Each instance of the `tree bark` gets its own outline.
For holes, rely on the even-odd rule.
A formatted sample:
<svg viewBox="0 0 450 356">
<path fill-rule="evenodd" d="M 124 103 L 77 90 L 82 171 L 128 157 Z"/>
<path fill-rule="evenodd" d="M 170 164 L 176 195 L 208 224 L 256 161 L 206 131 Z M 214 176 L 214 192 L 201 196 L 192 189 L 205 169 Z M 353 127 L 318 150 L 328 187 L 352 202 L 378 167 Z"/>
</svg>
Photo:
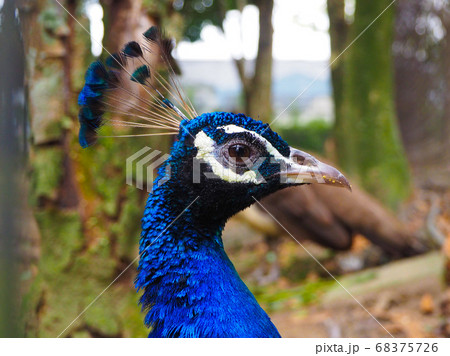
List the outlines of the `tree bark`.
<svg viewBox="0 0 450 356">
<path fill-rule="evenodd" d="M 143 324 L 137 302 L 138 298 L 133 287 L 134 273 L 126 273 L 101 296 L 84 314 L 80 314 L 113 280 L 136 257 L 141 215 L 146 193 L 125 185 L 125 159 L 144 145 L 142 140 L 132 140 L 106 149 L 100 145 L 87 150 L 81 150 L 76 139 L 78 130 L 76 96 L 83 84 L 82 78 L 89 63 L 93 58 L 89 51 L 89 36 L 55 1 L 40 0 L 24 2 L 24 34 L 29 67 L 29 101 L 33 142 L 31 158 L 31 200 L 42 238 L 40 248 L 43 256 L 38 263 L 36 276 L 24 300 L 24 310 L 27 336 L 54 337 L 64 331 L 63 336 L 79 337 L 92 336 L 145 336 L 147 332 Z M 80 17 L 83 1 L 67 0 L 61 4 L 88 28 L 86 18 Z M 78 319 L 68 328 L 79 314 Z"/>
<path fill-rule="evenodd" d="M 446 87 L 444 93 L 445 93 L 444 116 L 442 120 L 442 130 L 438 136 L 440 142 L 444 149 L 439 152 L 445 152 L 442 156 L 438 154 L 437 156 L 440 157 L 440 167 L 448 167 L 444 169 L 443 176 L 446 176 L 447 187 L 449 187 L 448 177 L 450 173 L 450 8 L 449 4 L 446 4 L 441 11 L 441 20 L 445 29 L 446 36 L 444 37 L 443 64 L 442 62 Z"/>
<path fill-rule="evenodd" d="M 450 39 L 447 35 L 442 38 L 436 37 L 429 23 L 423 19 L 434 19 L 441 22 L 441 30 L 448 34 L 450 30 L 450 7 L 419 0 L 399 0 L 395 26 L 394 56 L 395 60 L 395 90 L 396 106 L 402 138 L 405 146 L 407 155 L 412 168 L 415 183 L 422 187 L 440 190 L 450 186 L 448 178 L 450 170 L 450 96 L 448 88 L 450 77 Z"/>
<path fill-rule="evenodd" d="M 21 297 L 20 288 L 21 276 L 30 271 L 31 264 L 26 253 L 25 245 L 29 242 L 32 236 L 26 234 L 27 230 L 22 226 L 26 226 L 28 209 L 26 202 L 25 166 L 27 150 L 26 135 L 25 78 L 25 61 L 23 45 L 21 34 L 20 17 L 16 17 L 16 1 L 6 1 L 0 10 L 0 64 L 0 201 L 0 337 L 23 337 L 23 328 L 20 322 L 20 305 Z M 20 264 L 26 265 L 21 271 Z"/>
<path fill-rule="evenodd" d="M 111 52 L 119 51 L 124 44 L 139 37 L 144 30 L 141 30 L 143 25 L 147 28 L 149 27 L 142 23 L 143 17 L 142 0 L 100 0 L 104 10 L 105 36 L 104 41 L 105 47 Z"/>
<path fill-rule="evenodd" d="M 336 59 L 343 52 L 347 44 L 348 32 L 348 25 L 345 19 L 345 1 L 339 0 L 327 0 L 327 8 L 330 24 L 329 31 L 330 35 L 331 55 L 330 60 L 332 64 L 331 67 L 331 75 L 333 91 L 334 110 L 336 126 L 339 126 L 342 114 L 342 105 L 344 90 L 343 91 L 344 75 L 344 63 L 343 58 Z"/>
<path fill-rule="evenodd" d="M 257 55 L 253 67 L 253 71 L 249 72 L 247 67 L 249 64 L 244 58 L 234 59 L 235 63 L 241 83 L 244 97 L 245 108 L 245 113 L 252 118 L 264 121 L 270 121 L 272 114 L 272 96 L 271 92 L 272 86 L 272 70 L 273 60 L 272 56 L 273 34 L 272 16 L 274 3 L 273 0 L 257 0 L 255 3 L 259 10 L 259 16 L 260 30 Z"/>
<path fill-rule="evenodd" d="M 273 0 L 259 0 L 255 2 L 259 10 L 259 16 L 260 30 L 257 57 L 256 57 L 253 76 L 247 84 L 246 95 L 246 109 L 248 115 L 256 119 L 260 119 L 264 121 L 270 120 L 272 116 L 271 94 L 272 84 L 272 68 L 273 60 L 272 56 L 273 34 L 272 18 L 273 8 Z"/>
<path fill-rule="evenodd" d="M 393 98 L 393 69 L 391 53 L 392 38 L 393 32 L 394 9 L 392 6 L 383 14 L 381 19 L 371 26 L 349 50 L 345 65 L 344 88 L 344 95 L 341 120 L 336 123 L 335 132 L 338 158 L 341 166 L 354 177 L 358 177 L 363 187 L 393 208 L 403 199 L 407 197 L 410 191 L 409 169 L 405 157 L 398 131 Z M 356 38 L 391 2 L 387 0 L 377 1 L 367 1 L 357 0 L 351 38 Z"/>
</svg>

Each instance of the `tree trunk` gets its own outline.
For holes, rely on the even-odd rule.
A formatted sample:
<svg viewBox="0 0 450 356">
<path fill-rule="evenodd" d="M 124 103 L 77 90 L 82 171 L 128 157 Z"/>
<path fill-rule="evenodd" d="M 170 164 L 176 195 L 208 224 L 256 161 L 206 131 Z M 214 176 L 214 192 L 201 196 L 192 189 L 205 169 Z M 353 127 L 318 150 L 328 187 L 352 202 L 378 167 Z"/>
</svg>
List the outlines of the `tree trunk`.
<svg viewBox="0 0 450 356">
<path fill-rule="evenodd" d="M 88 35 L 56 2 L 41 0 L 25 2 L 23 6 L 24 20 L 24 34 L 29 67 L 29 96 L 33 144 L 31 158 L 31 200 L 42 238 L 41 245 L 42 257 L 39 262 L 36 276 L 24 300 L 24 311 L 27 323 L 26 332 L 28 336 L 54 337 L 63 332 L 62 336 L 145 336 L 147 332 L 143 324 L 133 286 L 133 266 L 82 314 L 84 309 L 98 296 L 137 255 L 137 242 L 139 237 L 140 221 L 146 193 L 125 185 L 125 159 L 146 144 L 144 140 L 132 140 L 106 148 L 106 140 L 89 150 L 81 150 L 76 139 L 78 130 L 76 96 L 83 84 L 82 78 L 89 63 L 93 58 L 88 51 L 90 40 Z M 84 1 L 68 0 L 61 3 L 87 28 L 86 18 L 80 16 Z"/>
<path fill-rule="evenodd" d="M 327 11 L 329 16 L 330 26 L 329 31 L 330 35 L 331 55 L 330 60 L 332 64 L 331 67 L 331 75 L 333 91 L 334 108 L 336 127 L 338 126 L 341 120 L 342 112 L 344 74 L 344 65 L 343 58 L 336 59 L 344 50 L 347 44 L 348 25 L 345 19 L 345 1 L 339 0 L 327 0 Z"/>
<path fill-rule="evenodd" d="M 27 148 L 26 141 L 26 116 L 24 80 L 25 70 L 25 61 L 23 43 L 21 36 L 20 19 L 15 17 L 16 7 L 16 1 L 7 1 L 0 9 L 0 78 L 0 208 L 0 337 L 23 337 L 23 329 L 19 319 L 20 302 L 21 298 L 20 291 L 21 277 L 30 273 L 31 263 L 25 247 L 33 236 L 27 234 L 27 215 L 25 172 L 24 166 Z"/>
<path fill-rule="evenodd" d="M 272 117 L 272 98 L 271 94 L 272 84 L 272 68 L 273 60 L 272 56 L 273 34 L 272 17 L 274 0 L 257 0 L 255 3 L 259 10 L 259 16 L 260 30 L 257 57 L 256 58 L 252 74 L 248 74 L 246 68 L 247 63 L 243 58 L 239 59 L 234 59 L 242 85 L 245 103 L 245 113 L 252 118 L 268 122 Z"/>
<path fill-rule="evenodd" d="M 349 50 L 345 66 L 344 91 L 341 120 L 337 122 L 335 130 L 338 158 L 342 167 L 354 177 L 358 177 L 363 187 L 393 208 L 410 193 L 409 169 L 405 158 L 398 131 L 393 99 L 393 71 L 391 53 L 392 38 L 393 32 L 394 8 L 390 7 L 375 24 L 365 32 Z M 387 0 L 377 1 L 367 1 L 357 0 L 351 38 L 356 38 L 391 2 Z"/>
<path fill-rule="evenodd" d="M 273 61 L 272 56 L 273 32 L 272 19 L 273 5 L 273 0 L 259 0 L 255 2 L 259 9 L 259 17 L 260 29 L 257 58 L 255 62 L 254 73 L 246 99 L 247 108 L 247 112 L 251 117 L 265 121 L 269 121 L 272 116 L 271 96 L 272 80 L 272 65 Z"/>
<path fill-rule="evenodd" d="M 443 172 L 442 177 L 446 177 L 445 182 L 447 182 L 446 188 L 450 187 L 450 183 L 447 181 L 450 173 L 450 6 L 448 3 L 443 8 L 441 12 L 441 20 L 445 29 L 446 36 L 444 38 L 444 46 L 442 59 L 442 65 L 444 74 L 444 78 L 446 86 L 444 92 L 445 94 L 444 115 L 442 119 L 442 129 L 440 133 L 437 137 L 441 144 L 443 149 L 439 152 L 445 152 L 441 157 L 441 153 L 436 156 L 440 157 L 440 161 L 441 173 L 443 167 Z"/>
<path fill-rule="evenodd" d="M 111 52 L 117 52 L 126 43 L 140 37 L 141 33 L 149 27 L 144 19 L 142 5 L 142 0 L 101 0 L 104 11 L 105 34 L 104 43 L 105 47 Z"/>
<path fill-rule="evenodd" d="M 436 37 L 430 22 L 422 19 L 434 19 L 441 22 L 443 30 L 448 34 L 450 30 L 449 5 L 443 6 L 428 1 L 412 0 L 399 0 L 395 28 L 394 56 L 395 60 L 395 89 L 396 105 L 402 137 L 412 169 L 415 182 L 421 187 L 435 189 L 444 189 L 450 186 L 448 178 L 450 171 L 450 93 L 449 87 L 450 79 L 450 36 Z"/>
</svg>

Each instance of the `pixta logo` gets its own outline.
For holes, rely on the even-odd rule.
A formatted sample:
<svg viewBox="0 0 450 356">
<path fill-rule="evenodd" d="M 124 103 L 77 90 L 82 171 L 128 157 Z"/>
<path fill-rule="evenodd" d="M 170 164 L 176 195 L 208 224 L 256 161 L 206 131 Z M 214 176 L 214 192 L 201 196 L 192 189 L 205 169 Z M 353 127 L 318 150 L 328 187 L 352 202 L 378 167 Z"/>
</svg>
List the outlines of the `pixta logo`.
<svg viewBox="0 0 450 356">
<path fill-rule="evenodd" d="M 151 192 L 153 188 L 154 175 L 152 174 L 171 156 L 168 154 L 162 154 L 162 152 L 158 150 L 154 150 L 149 147 L 145 147 L 127 158 L 126 163 L 126 184 L 134 186 L 141 190 L 145 189 L 149 192 Z M 167 165 L 164 177 L 158 181 L 158 186 L 161 185 L 170 179 L 170 165 Z"/>
</svg>

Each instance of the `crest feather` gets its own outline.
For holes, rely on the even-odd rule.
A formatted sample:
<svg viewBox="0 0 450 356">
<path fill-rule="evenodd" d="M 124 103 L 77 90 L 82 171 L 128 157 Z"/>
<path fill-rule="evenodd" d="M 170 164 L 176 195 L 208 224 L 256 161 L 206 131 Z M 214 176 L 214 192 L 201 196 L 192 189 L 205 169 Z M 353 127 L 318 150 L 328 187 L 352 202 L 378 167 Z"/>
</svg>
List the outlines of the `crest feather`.
<svg viewBox="0 0 450 356">
<path fill-rule="evenodd" d="M 150 27 L 143 35 L 144 40 L 141 44 L 135 41 L 128 42 L 119 53 L 110 54 L 104 63 L 97 61 L 91 64 L 86 73 L 84 86 L 79 96 L 78 102 L 81 107 L 79 113 L 80 128 L 79 140 L 81 147 L 87 147 L 95 143 L 99 129 L 106 124 L 110 124 L 118 129 L 127 130 L 124 135 L 119 135 L 114 137 L 128 137 L 132 136 L 174 134 L 178 133 L 180 121 L 198 116 L 191 103 L 180 87 L 173 68 L 175 62 L 171 54 L 175 43 L 169 39 L 163 38 L 161 31 L 156 27 Z M 148 130 L 153 130 L 147 134 L 130 135 L 130 127 Z M 161 67 L 166 68 L 161 72 Z"/>
</svg>

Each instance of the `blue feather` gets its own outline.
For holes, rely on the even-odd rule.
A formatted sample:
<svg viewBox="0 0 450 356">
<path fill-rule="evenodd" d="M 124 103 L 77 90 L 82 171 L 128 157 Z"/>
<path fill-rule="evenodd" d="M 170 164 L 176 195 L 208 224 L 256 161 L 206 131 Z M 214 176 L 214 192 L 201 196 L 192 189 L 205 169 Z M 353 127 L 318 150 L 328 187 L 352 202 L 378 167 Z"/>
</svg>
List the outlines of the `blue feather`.
<svg viewBox="0 0 450 356">
<path fill-rule="evenodd" d="M 119 70 L 123 68 L 126 64 L 126 57 L 119 53 L 115 53 L 111 55 L 106 59 L 105 63 L 108 67 Z"/>
<path fill-rule="evenodd" d="M 150 79 L 151 74 L 150 69 L 147 65 L 142 65 L 133 72 L 130 79 L 141 84 L 146 84 L 146 82 L 149 78 Z"/>
<path fill-rule="evenodd" d="M 218 221 L 212 218 L 201 224 L 197 223 L 199 215 L 195 204 L 183 213 L 182 217 L 172 224 L 175 219 L 195 197 L 195 193 L 189 192 L 178 182 L 177 177 L 182 171 L 186 156 L 190 156 L 195 149 L 186 144 L 190 137 L 200 131 L 229 124 L 234 124 L 251 129 L 278 143 L 279 151 L 289 155 L 289 146 L 275 133 L 264 124 L 242 115 L 227 113 L 213 113 L 202 115 L 192 121 L 183 121 L 184 130 L 180 130 L 178 140 L 173 146 L 169 160 L 160 168 L 158 177 L 153 185 L 155 188 L 149 197 L 142 222 L 142 233 L 140 241 L 140 249 L 141 257 L 135 284 L 138 289 L 145 290 L 141 298 L 142 309 L 148 311 L 144 322 L 151 328 L 150 337 L 280 337 L 278 331 L 240 278 L 224 250 L 221 235 L 226 219 Z M 167 165 L 171 166 L 171 179 L 160 186 L 159 182 L 165 178 Z M 239 197 L 233 197 L 233 204 L 239 203 Z"/>
<path fill-rule="evenodd" d="M 78 103 L 81 107 L 78 117 L 80 122 L 79 141 L 80 145 L 85 148 L 93 144 L 96 140 L 96 132 L 100 127 L 102 123 L 102 117 L 104 110 L 102 100 L 104 91 L 109 88 L 110 75 L 103 64 L 97 61 L 91 64 L 86 73 L 85 78 L 85 84 L 78 98 Z"/>
<path fill-rule="evenodd" d="M 147 30 L 147 31 L 143 33 L 143 35 L 147 40 L 152 41 L 157 41 L 157 40 L 159 36 L 159 31 L 157 27 L 153 26 Z"/>
<path fill-rule="evenodd" d="M 139 44 L 135 41 L 130 41 L 132 42 L 127 43 L 122 50 L 122 52 L 125 56 L 132 57 L 141 57 L 143 56 L 143 52 L 142 49 Z"/>
</svg>

